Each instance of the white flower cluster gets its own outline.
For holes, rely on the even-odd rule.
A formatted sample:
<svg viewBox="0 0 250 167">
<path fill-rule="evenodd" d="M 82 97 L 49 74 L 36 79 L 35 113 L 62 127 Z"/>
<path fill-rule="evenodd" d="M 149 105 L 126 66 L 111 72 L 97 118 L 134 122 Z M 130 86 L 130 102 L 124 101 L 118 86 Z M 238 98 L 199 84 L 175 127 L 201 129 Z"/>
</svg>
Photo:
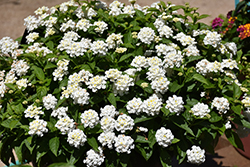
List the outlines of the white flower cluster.
<svg viewBox="0 0 250 167">
<path fill-rule="evenodd" d="M 65 117 L 60 118 L 55 125 L 55 127 L 59 129 L 63 135 L 65 135 L 72 131 L 75 127 L 75 123 L 73 119 L 71 119 L 67 116 L 63 116 Z"/>
<path fill-rule="evenodd" d="M 174 97 L 169 97 L 167 101 L 166 100 L 166 105 L 165 107 L 167 110 L 168 108 L 171 113 L 176 113 L 178 116 L 184 109 L 184 103 L 182 99 L 182 97 L 178 97 L 175 95 L 172 96 Z"/>
<path fill-rule="evenodd" d="M 68 107 L 60 107 L 55 110 L 53 110 L 52 114 L 51 112 L 51 116 L 56 117 L 59 119 L 64 118 L 62 117 L 67 117 L 66 111 L 67 112 L 68 111 Z"/>
<path fill-rule="evenodd" d="M 95 128 L 93 127 L 99 123 L 99 118 L 98 114 L 95 110 L 91 109 L 84 111 L 84 113 L 82 113 L 80 117 L 81 117 L 81 121 L 84 125 L 85 129 L 86 127 Z"/>
<path fill-rule="evenodd" d="M 24 75 L 28 72 L 28 70 L 30 67 L 27 62 L 23 61 L 25 60 L 20 60 L 18 61 L 14 60 L 11 66 L 12 71 L 13 71 L 18 75 L 16 76 L 20 76 L 20 77 Z"/>
<path fill-rule="evenodd" d="M 73 31 L 68 31 L 70 32 L 65 33 L 63 38 L 60 42 L 60 43 L 57 47 L 58 49 L 62 51 L 64 50 L 71 56 L 69 57 L 74 57 L 83 56 L 88 49 L 90 48 L 91 44 L 91 40 L 83 38 L 82 38 L 80 42 L 77 42 L 77 41 L 80 37 L 77 33 Z"/>
<path fill-rule="evenodd" d="M 46 56 L 48 54 L 53 53 L 52 51 L 47 48 L 47 47 L 41 45 L 43 44 L 39 43 L 33 43 L 33 45 L 29 46 L 25 51 L 25 53 L 33 53 L 37 55 L 38 57 L 41 56 Z M 51 61 L 53 61 L 52 58 Z"/>
<path fill-rule="evenodd" d="M 108 116 L 114 118 L 117 114 L 118 116 L 119 112 L 115 110 L 117 109 L 112 105 L 107 105 L 100 109 L 101 111 L 100 115 L 101 117 Z"/>
<path fill-rule="evenodd" d="M 24 26 L 25 25 L 27 30 L 29 31 L 27 32 L 33 31 L 33 30 L 38 28 L 40 24 L 40 20 L 38 19 L 34 16 L 30 16 L 32 15 L 28 16 L 28 17 L 24 19 L 25 24 L 24 22 Z"/>
<path fill-rule="evenodd" d="M 3 37 L 0 41 L 0 52 L 1 50 L 0 54 L 2 53 L 3 55 L 7 55 L 13 52 L 15 51 L 13 50 L 16 50 L 19 46 L 17 41 L 15 41 L 9 37 Z"/>
<path fill-rule="evenodd" d="M 158 93 L 165 94 L 163 93 L 167 92 L 168 88 L 168 86 L 170 83 L 166 77 L 159 77 L 161 78 L 157 78 L 151 82 L 151 86 L 153 90 L 154 89 L 156 93 Z"/>
<path fill-rule="evenodd" d="M 59 80 L 60 82 L 63 78 L 63 76 L 68 74 L 68 65 L 70 61 L 65 59 L 61 60 L 60 59 L 57 63 L 57 67 L 58 65 L 57 69 L 55 69 L 53 73 L 52 73 L 54 77 L 54 81 Z"/>
<path fill-rule="evenodd" d="M 110 149 L 114 148 L 113 147 L 113 143 L 114 145 L 115 139 L 116 137 L 114 132 L 108 131 L 109 132 L 105 132 L 101 133 L 98 137 L 98 141 L 102 144 L 103 147 L 106 146 Z"/>
<path fill-rule="evenodd" d="M 103 21 L 97 21 L 95 22 L 94 22 L 93 26 L 97 26 L 94 30 L 98 33 L 103 34 L 104 31 L 108 29 L 108 24 Z"/>
<path fill-rule="evenodd" d="M 160 146 L 165 147 L 169 147 L 167 146 L 171 145 L 172 142 L 174 138 L 174 136 L 171 131 L 170 129 L 166 129 L 165 127 L 161 127 L 161 128 L 157 130 L 155 135 L 156 139 L 156 140 Z"/>
<path fill-rule="evenodd" d="M 140 41 L 146 44 L 151 44 L 152 41 L 154 41 L 155 33 L 153 29 L 148 27 L 144 27 L 142 28 L 141 28 L 139 33 L 138 34 L 138 39 L 142 40 Z"/>
<path fill-rule="evenodd" d="M 29 106 L 28 107 L 24 112 L 25 114 L 25 118 L 33 118 L 37 119 L 40 117 L 38 116 L 45 113 L 41 110 L 42 108 L 43 107 L 38 107 L 33 104 Z"/>
<path fill-rule="evenodd" d="M 76 26 L 76 30 L 81 30 L 85 32 L 87 32 L 87 30 L 88 30 L 91 25 L 92 27 L 92 25 L 89 20 L 85 19 L 81 19 L 77 22 Z"/>
<path fill-rule="evenodd" d="M 142 111 L 142 107 L 141 107 L 143 103 L 141 99 L 140 98 L 136 98 L 134 97 L 133 99 L 127 102 L 126 108 L 129 114 L 135 114 L 139 115 Z"/>
<path fill-rule="evenodd" d="M 109 116 L 105 116 L 101 119 L 100 123 L 101 125 L 101 129 L 105 132 L 112 132 L 114 130 L 116 123 L 115 119 L 113 117 Z"/>
<path fill-rule="evenodd" d="M 99 152 L 97 152 L 92 149 L 91 149 L 86 153 L 87 155 L 86 159 L 83 160 L 83 164 L 84 162 L 87 166 L 88 167 L 95 167 L 99 166 L 104 162 L 105 156 L 104 157 L 102 148 L 98 147 Z"/>
<path fill-rule="evenodd" d="M 35 119 L 35 120 L 29 123 L 29 130 L 28 134 L 30 135 L 34 135 L 35 134 L 39 136 L 40 137 L 44 136 L 43 135 L 43 133 L 47 133 L 48 131 L 47 127 L 46 129 L 47 123 L 47 122 L 43 120 L 39 119 Z"/>
<path fill-rule="evenodd" d="M 187 160 L 188 158 L 187 162 L 194 164 L 200 165 L 201 164 L 205 162 L 205 150 L 202 149 L 198 146 L 193 145 L 191 148 L 191 150 L 189 149 L 186 151 L 187 155 Z"/>
<path fill-rule="evenodd" d="M 178 41 L 180 41 L 183 46 L 190 45 L 194 45 L 198 42 L 195 42 L 195 38 L 190 37 L 192 36 L 186 35 L 182 32 L 180 32 L 180 34 L 179 32 L 176 36 L 172 37 Z"/>
<path fill-rule="evenodd" d="M 8 88 L 3 81 L 0 81 L 0 97 L 2 97 L 3 98 L 5 93 L 7 91 Z M 0 99 L 2 99 L 0 98 Z"/>
<path fill-rule="evenodd" d="M 107 37 L 106 42 L 108 46 L 109 49 L 113 49 L 117 47 L 121 44 L 123 44 L 122 37 L 124 36 L 120 34 L 118 34 L 113 33 Z"/>
<path fill-rule="evenodd" d="M 122 132 L 120 133 L 125 133 L 126 130 L 130 130 L 130 132 L 133 128 L 134 124 L 134 120 L 129 116 L 125 114 L 121 115 L 119 115 L 116 121 L 115 126 L 116 130 Z"/>
<path fill-rule="evenodd" d="M 57 104 L 57 98 L 51 94 L 47 94 L 49 95 L 43 97 L 43 104 L 46 109 L 47 110 L 51 109 L 54 110 Z"/>
<path fill-rule="evenodd" d="M 142 56 L 138 55 L 140 56 L 135 56 L 131 63 L 131 66 L 136 67 L 137 72 L 138 71 L 141 71 L 143 66 L 144 68 L 148 66 L 147 64 L 147 60 L 146 57 Z"/>
<path fill-rule="evenodd" d="M 115 95 L 120 94 L 118 95 L 122 96 L 128 92 L 129 91 L 129 87 L 134 86 L 134 82 L 133 77 L 132 79 L 129 75 L 125 74 L 126 75 L 120 75 L 117 79 L 114 84 L 114 93 Z"/>
<path fill-rule="evenodd" d="M 68 134 L 67 142 L 71 145 L 77 148 L 80 148 L 81 145 L 82 147 L 87 140 L 87 138 L 83 131 L 79 129 L 75 129 L 70 132 Z"/>
<path fill-rule="evenodd" d="M 206 116 L 208 116 L 206 115 L 210 113 L 210 111 L 209 106 L 203 103 L 198 102 L 198 103 L 194 105 L 191 109 L 191 111 L 194 115 L 202 118 Z"/>
<path fill-rule="evenodd" d="M 132 149 L 134 149 L 134 141 L 130 136 L 126 136 L 121 134 L 119 135 L 115 138 L 115 150 L 119 153 L 125 153 L 130 154 Z"/>
<path fill-rule="evenodd" d="M 222 114 L 226 114 L 229 109 L 230 109 L 229 106 L 230 104 L 226 98 L 222 97 L 215 97 L 212 102 L 211 108 L 214 108 L 215 107 L 218 111 L 224 113 Z"/>
<path fill-rule="evenodd" d="M 159 114 L 163 103 L 162 104 L 162 99 L 161 99 L 155 94 L 153 94 L 153 95 L 148 98 L 148 99 L 143 101 L 142 107 L 142 111 L 149 115 L 150 116 L 154 116 Z"/>
<path fill-rule="evenodd" d="M 92 90 L 92 92 L 97 92 L 98 89 L 105 89 L 106 87 L 106 85 L 107 81 L 106 83 L 107 78 L 105 76 L 101 76 L 97 75 L 98 76 L 95 76 L 91 78 L 90 78 L 88 82 L 86 82 L 86 85 L 88 85 L 88 88 Z"/>
<path fill-rule="evenodd" d="M 32 33 L 28 33 L 30 34 L 26 36 L 26 40 L 28 44 L 33 42 L 39 37 L 39 33 L 33 32 Z"/>
<path fill-rule="evenodd" d="M 18 90 L 19 89 L 25 88 L 24 89 L 28 86 L 28 80 L 26 77 L 25 79 L 23 78 L 19 80 L 16 82 L 16 85 L 18 86 Z"/>
<path fill-rule="evenodd" d="M 204 42 L 205 45 L 211 45 L 216 48 L 218 45 L 219 43 L 220 45 L 221 39 L 221 35 L 214 31 L 215 32 L 211 32 L 209 31 L 206 35 L 203 42 Z"/>
</svg>

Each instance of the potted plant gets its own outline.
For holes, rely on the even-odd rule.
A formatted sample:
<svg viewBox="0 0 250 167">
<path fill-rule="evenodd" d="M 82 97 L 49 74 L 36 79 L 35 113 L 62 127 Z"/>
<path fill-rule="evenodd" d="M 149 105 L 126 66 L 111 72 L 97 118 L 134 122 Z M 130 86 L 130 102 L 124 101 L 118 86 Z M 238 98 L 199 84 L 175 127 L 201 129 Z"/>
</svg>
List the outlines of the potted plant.
<svg viewBox="0 0 250 167">
<path fill-rule="evenodd" d="M 187 4 L 183 6 L 176 6 L 170 3 L 156 2 L 150 6 L 142 7 L 131 1 L 131 5 L 126 6 L 122 3 L 115 1 L 108 5 L 100 1 L 84 1 L 72 0 L 51 8 L 41 7 L 35 11 L 35 16 L 29 16 L 24 20 L 28 34 L 22 37 L 27 44 L 20 44 L 6 36 L 0 40 L 1 60 L 0 67 L 1 71 L 0 92 L 1 97 L 0 134 L 0 159 L 7 164 L 14 160 L 12 150 L 14 150 L 20 162 L 26 160 L 34 166 L 47 166 L 62 162 L 77 166 L 135 166 L 140 158 L 152 164 L 160 164 L 165 167 L 171 165 L 172 156 L 176 158 L 180 164 L 186 162 L 198 165 L 205 162 L 205 151 L 213 153 L 218 137 L 224 134 L 235 147 L 242 148 L 241 140 L 232 128 L 232 123 L 250 128 L 250 124 L 245 116 L 241 114 L 241 110 L 245 107 L 241 98 L 246 89 L 247 80 L 240 78 L 242 53 L 237 51 L 236 43 L 223 41 L 221 35 L 205 24 L 198 21 L 208 15 L 201 15 L 197 12 L 197 8 L 192 8 Z M 176 10 L 183 10 L 185 14 L 179 14 Z"/>
</svg>

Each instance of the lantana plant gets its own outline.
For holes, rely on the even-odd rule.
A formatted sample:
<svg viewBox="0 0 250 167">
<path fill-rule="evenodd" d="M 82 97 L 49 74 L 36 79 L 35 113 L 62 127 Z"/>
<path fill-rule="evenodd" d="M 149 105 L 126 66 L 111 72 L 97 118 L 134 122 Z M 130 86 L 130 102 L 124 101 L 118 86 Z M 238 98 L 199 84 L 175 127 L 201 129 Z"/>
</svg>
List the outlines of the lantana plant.
<svg viewBox="0 0 250 167">
<path fill-rule="evenodd" d="M 154 3 L 150 6 L 141 7 L 133 1 L 128 6 L 118 1 L 114 1 L 108 5 L 100 1 L 80 2 L 76 0 L 63 3 L 52 8 L 42 7 L 35 11 L 35 16 L 29 16 L 24 20 L 27 33 L 22 37 L 21 44 L 6 36 L 0 40 L 1 65 L 0 86 L 1 103 L 0 128 L 0 159 L 8 165 L 10 157 L 14 162 L 13 149 L 19 161 L 32 162 L 32 166 L 47 166 L 53 163 L 65 162 L 71 165 L 92 167 L 97 166 L 140 166 L 145 161 L 152 165 L 158 162 L 165 167 L 170 166 L 173 156 L 180 163 L 186 162 L 199 165 L 205 162 L 206 158 L 205 152 L 213 153 L 219 136 L 225 134 L 228 139 L 235 147 L 242 148 L 242 144 L 237 134 L 234 130 L 236 124 L 250 128 L 250 124 L 241 111 L 250 106 L 248 99 L 242 97 L 247 88 L 243 86 L 246 80 L 240 76 L 239 62 L 242 56 L 241 52 L 237 52 L 237 45 L 233 42 L 223 41 L 220 34 L 199 20 L 208 16 L 199 14 L 196 8 L 192 8 L 187 4 L 183 6 L 176 6 L 170 3 L 158 2 Z M 177 10 L 183 10 L 183 14 L 179 14 Z"/>
</svg>

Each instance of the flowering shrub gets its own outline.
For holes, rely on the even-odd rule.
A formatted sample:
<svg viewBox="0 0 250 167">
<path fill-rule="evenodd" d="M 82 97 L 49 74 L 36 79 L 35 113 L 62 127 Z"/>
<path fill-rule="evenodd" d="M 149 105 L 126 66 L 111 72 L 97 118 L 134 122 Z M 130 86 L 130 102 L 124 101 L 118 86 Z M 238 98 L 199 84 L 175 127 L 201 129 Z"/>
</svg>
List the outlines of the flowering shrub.
<svg viewBox="0 0 250 167">
<path fill-rule="evenodd" d="M 195 8 L 190 8 L 188 4 L 184 6 L 176 6 L 170 3 L 157 2 L 149 6 L 142 7 L 131 1 L 132 5 L 128 5 L 115 1 L 108 5 L 100 1 L 83 2 L 75 1 L 69 1 L 53 8 L 41 7 L 35 11 L 35 16 L 29 16 L 24 20 L 28 34 L 22 38 L 25 43 L 19 43 L 7 37 L 0 40 L 1 62 L 0 66 L 1 124 L 0 159 L 7 164 L 10 157 L 13 157 L 12 148 L 15 152 L 20 162 L 26 160 L 36 166 L 47 166 L 52 163 L 63 162 L 78 166 L 135 166 L 140 157 L 150 162 L 159 160 L 163 166 L 171 166 L 172 156 L 177 158 L 179 163 L 186 162 L 197 164 L 205 163 L 205 151 L 213 153 L 215 145 L 219 136 L 225 134 L 230 142 L 236 147 L 243 148 L 238 136 L 233 129 L 234 123 L 250 128 L 250 124 L 241 112 L 242 108 L 246 108 L 250 106 L 248 97 L 241 101 L 242 94 L 248 90 L 244 86 L 247 81 L 242 79 L 239 62 L 242 56 L 235 43 L 223 41 L 220 34 L 210 30 L 210 27 L 197 21 L 207 16 L 198 14 Z M 179 8 L 184 11 L 184 15 L 178 13 Z"/>
</svg>

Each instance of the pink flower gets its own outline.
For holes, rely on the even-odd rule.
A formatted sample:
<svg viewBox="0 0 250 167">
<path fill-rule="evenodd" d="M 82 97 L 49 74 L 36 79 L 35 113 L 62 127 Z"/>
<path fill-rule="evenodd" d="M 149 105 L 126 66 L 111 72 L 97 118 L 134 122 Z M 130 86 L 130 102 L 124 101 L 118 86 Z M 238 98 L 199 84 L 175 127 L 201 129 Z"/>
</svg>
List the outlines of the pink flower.
<svg viewBox="0 0 250 167">
<path fill-rule="evenodd" d="M 221 27 L 223 22 L 224 22 L 224 20 L 220 18 L 215 18 L 212 23 L 212 27 L 214 30 L 217 26 Z"/>
</svg>

